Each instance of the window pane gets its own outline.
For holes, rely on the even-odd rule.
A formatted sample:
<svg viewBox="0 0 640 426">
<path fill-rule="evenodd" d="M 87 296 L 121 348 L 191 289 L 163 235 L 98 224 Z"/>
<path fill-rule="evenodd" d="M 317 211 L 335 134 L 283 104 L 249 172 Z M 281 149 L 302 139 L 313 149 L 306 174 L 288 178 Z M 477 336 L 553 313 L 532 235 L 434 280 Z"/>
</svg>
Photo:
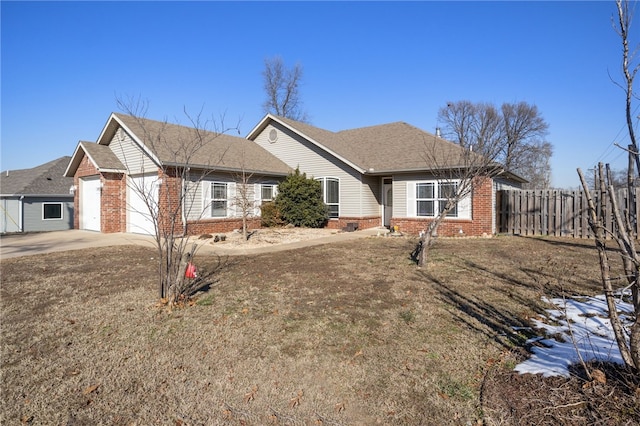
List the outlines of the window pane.
<svg viewBox="0 0 640 426">
<path fill-rule="evenodd" d="M 434 216 L 434 201 L 417 201 L 417 215 L 420 216 Z"/>
<path fill-rule="evenodd" d="M 273 185 L 262 185 L 261 192 L 261 199 L 264 201 L 269 201 L 273 200 Z"/>
<path fill-rule="evenodd" d="M 446 217 L 457 217 L 457 203 L 446 215 Z M 446 208 L 447 200 L 442 200 L 440 201 L 439 202 L 439 207 L 440 211 L 442 211 Z"/>
<path fill-rule="evenodd" d="M 329 212 L 329 217 L 332 218 L 338 218 L 339 216 L 339 206 L 337 205 L 330 205 L 328 206 Z"/>
<path fill-rule="evenodd" d="M 226 205 L 227 205 L 226 201 L 213 201 L 212 204 L 212 214 L 211 212 L 212 217 L 226 217 Z"/>
<path fill-rule="evenodd" d="M 326 185 L 327 185 L 326 203 L 339 203 L 339 181 L 336 179 L 327 179 Z"/>
<path fill-rule="evenodd" d="M 224 183 L 213 183 L 212 188 L 212 199 L 217 200 L 226 200 L 227 197 L 226 192 L 226 184 Z"/>
<path fill-rule="evenodd" d="M 420 183 L 416 185 L 417 194 L 417 198 L 420 199 L 427 199 L 434 198 L 434 194 L 433 185 L 432 183 Z"/>
<path fill-rule="evenodd" d="M 62 219 L 62 204 L 57 203 L 55 204 L 43 204 L 43 213 L 44 219 Z"/>
<path fill-rule="evenodd" d="M 451 198 L 455 196 L 457 189 L 457 183 L 440 183 L 439 188 L 439 197 L 437 198 Z"/>
</svg>

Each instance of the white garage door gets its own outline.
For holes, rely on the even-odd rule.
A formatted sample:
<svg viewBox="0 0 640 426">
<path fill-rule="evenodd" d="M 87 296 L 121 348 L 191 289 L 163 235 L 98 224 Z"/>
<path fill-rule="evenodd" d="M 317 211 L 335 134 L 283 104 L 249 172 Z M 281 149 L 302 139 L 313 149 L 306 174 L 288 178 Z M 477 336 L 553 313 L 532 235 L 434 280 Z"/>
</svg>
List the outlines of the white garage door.
<svg viewBox="0 0 640 426">
<path fill-rule="evenodd" d="M 101 218 L 100 214 L 101 210 L 101 186 L 100 177 L 94 178 L 86 178 L 81 180 L 80 209 L 80 228 L 86 230 L 101 231 L 100 222 Z"/>
<path fill-rule="evenodd" d="M 155 235 L 154 217 L 156 216 L 158 201 L 158 175 L 143 175 L 145 176 L 130 177 L 128 182 L 127 195 L 127 228 L 128 232 L 144 234 Z"/>
</svg>

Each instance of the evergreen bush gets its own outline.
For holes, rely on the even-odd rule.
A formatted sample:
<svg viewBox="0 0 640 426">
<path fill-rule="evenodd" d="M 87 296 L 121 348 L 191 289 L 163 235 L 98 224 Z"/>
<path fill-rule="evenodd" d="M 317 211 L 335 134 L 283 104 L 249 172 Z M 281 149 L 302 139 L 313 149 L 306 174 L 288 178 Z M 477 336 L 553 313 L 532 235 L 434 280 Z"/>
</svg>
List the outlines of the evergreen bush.
<svg viewBox="0 0 640 426">
<path fill-rule="evenodd" d="M 323 200 L 321 183 L 311 178 L 307 178 L 306 173 L 301 173 L 298 167 L 294 172 L 289 174 L 278 186 L 278 195 L 276 196 L 275 203 L 277 209 L 280 213 L 282 220 L 290 224 L 300 227 L 311 227 L 315 228 L 322 227 L 328 219 L 328 210 Z"/>
</svg>

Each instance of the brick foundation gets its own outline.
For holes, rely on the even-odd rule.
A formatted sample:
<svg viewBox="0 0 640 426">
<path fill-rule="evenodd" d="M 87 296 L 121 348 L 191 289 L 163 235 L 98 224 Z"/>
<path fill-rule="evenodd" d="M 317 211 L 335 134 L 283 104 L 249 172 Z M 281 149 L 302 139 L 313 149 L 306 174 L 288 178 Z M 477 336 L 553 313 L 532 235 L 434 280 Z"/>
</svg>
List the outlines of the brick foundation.
<svg viewBox="0 0 640 426">
<path fill-rule="evenodd" d="M 374 216 L 372 217 L 341 217 L 337 219 L 330 219 L 327 223 L 325 227 L 329 229 L 342 229 L 346 228 L 348 223 L 358 223 L 358 229 L 366 229 L 381 226 L 382 220 L 380 216 Z"/>
</svg>

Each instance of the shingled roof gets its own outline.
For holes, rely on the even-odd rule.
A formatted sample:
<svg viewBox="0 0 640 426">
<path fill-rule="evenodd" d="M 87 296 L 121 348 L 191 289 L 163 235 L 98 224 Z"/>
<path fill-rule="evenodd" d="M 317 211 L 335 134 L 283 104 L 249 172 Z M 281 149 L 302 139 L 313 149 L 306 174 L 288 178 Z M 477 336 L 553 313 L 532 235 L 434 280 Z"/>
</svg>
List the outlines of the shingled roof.
<svg viewBox="0 0 640 426">
<path fill-rule="evenodd" d="M 98 142 L 104 144 L 111 140 L 119 124 L 129 135 L 143 145 L 154 160 L 166 166 L 189 164 L 191 167 L 235 171 L 244 170 L 248 172 L 275 175 L 286 175 L 292 170 L 282 161 L 256 144 L 244 138 L 170 123 L 135 117 L 128 115 L 113 113 Z M 203 144 L 195 150 L 191 149 L 199 140 Z"/>
<path fill-rule="evenodd" d="M 73 182 L 73 178 L 65 177 L 63 175 L 71 157 L 65 156 L 30 169 L 11 170 L 3 171 L 0 177 L 0 194 L 5 195 L 65 195 L 70 196 L 69 190 Z"/>
<path fill-rule="evenodd" d="M 453 169 L 465 166 L 468 162 L 468 156 L 472 155 L 457 144 L 420 129 L 404 122 L 397 122 L 334 132 L 312 126 L 308 124 L 273 115 L 269 115 L 247 136 L 251 138 L 258 134 L 270 119 L 277 121 L 337 156 L 350 163 L 362 173 L 375 173 L 404 172 L 440 169 Z"/>
</svg>

